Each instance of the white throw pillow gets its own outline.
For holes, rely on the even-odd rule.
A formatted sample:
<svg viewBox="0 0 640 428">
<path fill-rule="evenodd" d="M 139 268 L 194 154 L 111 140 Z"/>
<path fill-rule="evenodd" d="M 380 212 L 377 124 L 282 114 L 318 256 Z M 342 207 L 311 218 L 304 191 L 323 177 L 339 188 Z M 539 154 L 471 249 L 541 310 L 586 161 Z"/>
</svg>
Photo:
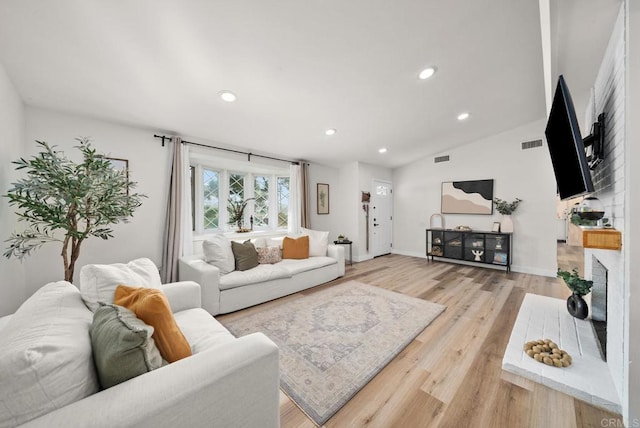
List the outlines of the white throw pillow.
<svg viewBox="0 0 640 428">
<path fill-rule="evenodd" d="M 222 274 L 226 274 L 235 270 L 235 260 L 231 246 L 231 241 L 222 234 L 218 234 L 203 242 L 203 252 L 205 261 L 219 268 Z"/>
<path fill-rule="evenodd" d="M 113 299 L 115 290 L 118 285 L 125 285 L 133 287 L 161 288 L 161 281 L 158 269 L 154 263 L 148 258 L 140 258 L 125 264 L 123 263 L 108 264 L 103 265 L 97 264 L 86 265 L 82 267 L 80 274 L 80 290 L 84 301 L 89 308 L 94 312 L 99 306 L 98 302 L 103 302 L 109 304 L 113 303 Z"/>
<path fill-rule="evenodd" d="M 305 228 L 301 228 L 302 235 L 309 235 L 309 257 L 318 256 L 327 256 L 328 239 L 329 231 L 317 231 Z"/>
<path fill-rule="evenodd" d="M 94 366 L 89 330 L 94 315 L 86 307 L 77 288 L 68 282 L 61 281 L 43 286 L 24 302 L 9 321 L 0 338 L 0 427 L 18 425 L 94 394 L 100 390 Z"/>
</svg>

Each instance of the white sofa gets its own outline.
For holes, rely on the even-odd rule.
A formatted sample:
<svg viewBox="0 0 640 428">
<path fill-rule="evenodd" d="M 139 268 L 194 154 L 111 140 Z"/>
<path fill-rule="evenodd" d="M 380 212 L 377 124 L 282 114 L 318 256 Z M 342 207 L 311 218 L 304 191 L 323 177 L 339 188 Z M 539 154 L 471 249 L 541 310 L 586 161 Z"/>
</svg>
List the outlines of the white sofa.
<svg viewBox="0 0 640 428">
<path fill-rule="evenodd" d="M 236 339 L 207 312 L 202 309 L 200 287 L 193 281 L 161 285 L 168 299 L 178 325 L 192 348 L 193 355 L 123 382 L 104 390 L 100 389 L 93 361 L 89 330 L 93 316 L 75 285 L 62 281 L 45 285 L 30 298 L 12 315 L 0 319 L 0 427 L 24 425 L 30 427 L 258 427 L 279 427 L 279 375 L 277 346 L 262 334 L 253 334 Z"/>
<path fill-rule="evenodd" d="M 281 297 L 328 282 L 345 275 L 345 264 L 344 247 L 336 245 L 328 244 L 326 256 L 314 256 L 301 260 L 285 259 L 272 265 L 267 264 L 245 271 L 236 271 L 222 275 L 219 268 L 205 261 L 203 254 L 198 254 L 179 258 L 179 277 L 181 281 L 194 281 L 201 285 L 202 299 L 202 307 L 213 315 L 229 313 Z"/>
</svg>

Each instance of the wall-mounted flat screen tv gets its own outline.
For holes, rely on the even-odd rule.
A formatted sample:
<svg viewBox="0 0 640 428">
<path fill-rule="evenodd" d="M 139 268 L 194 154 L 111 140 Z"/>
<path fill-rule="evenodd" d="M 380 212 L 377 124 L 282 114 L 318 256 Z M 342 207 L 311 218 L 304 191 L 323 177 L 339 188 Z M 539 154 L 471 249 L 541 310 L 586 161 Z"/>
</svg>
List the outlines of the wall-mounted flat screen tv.
<svg viewBox="0 0 640 428">
<path fill-rule="evenodd" d="M 589 165 L 587 161 L 584 145 L 571 96 L 564 78 L 560 74 L 545 132 L 548 148 L 550 153 L 559 193 L 562 200 L 583 195 L 594 191 Z"/>
</svg>

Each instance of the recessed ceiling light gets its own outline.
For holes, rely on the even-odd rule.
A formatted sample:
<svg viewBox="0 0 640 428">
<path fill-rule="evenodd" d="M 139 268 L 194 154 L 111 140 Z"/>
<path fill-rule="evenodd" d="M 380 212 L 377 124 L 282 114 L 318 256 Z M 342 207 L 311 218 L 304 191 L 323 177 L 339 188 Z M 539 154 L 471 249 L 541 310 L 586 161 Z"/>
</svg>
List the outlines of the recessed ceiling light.
<svg viewBox="0 0 640 428">
<path fill-rule="evenodd" d="M 325 135 L 330 136 L 331 136 L 337 133 L 336 129 L 331 128 L 333 129 L 328 129 L 325 131 Z"/>
<path fill-rule="evenodd" d="M 236 101 L 237 97 L 236 96 L 233 92 L 226 90 L 225 91 L 221 91 L 219 94 L 221 99 L 227 102 L 232 102 Z"/>
<path fill-rule="evenodd" d="M 468 112 L 464 112 L 464 113 L 459 114 L 457 118 L 459 121 L 463 121 L 469 118 L 470 114 Z"/>
<path fill-rule="evenodd" d="M 377 151 L 382 154 L 387 152 L 387 148 L 381 148 Z"/>
<path fill-rule="evenodd" d="M 418 74 L 418 78 L 421 80 L 423 80 L 427 79 L 431 77 L 435 74 L 436 70 L 436 68 L 434 67 L 429 67 L 423 70 Z"/>
</svg>

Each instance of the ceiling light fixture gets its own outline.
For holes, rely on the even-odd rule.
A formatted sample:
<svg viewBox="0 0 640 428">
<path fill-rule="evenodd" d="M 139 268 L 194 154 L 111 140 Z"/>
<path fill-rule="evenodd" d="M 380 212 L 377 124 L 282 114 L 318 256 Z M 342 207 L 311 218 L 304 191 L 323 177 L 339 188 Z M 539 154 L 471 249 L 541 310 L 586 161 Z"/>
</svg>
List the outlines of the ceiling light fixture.
<svg viewBox="0 0 640 428">
<path fill-rule="evenodd" d="M 219 94 L 220 98 L 226 102 L 232 102 L 236 101 L 237 97 L 233 92 L 226 90 L 219 92 Z"/>
<path fill-rule="evenodd" d="M 457 118 L 459 121 L 463 121 L 469 118 L 470 114 L 467 112 L 465 112 L 458 115 Z"/>
<path fill-rule="evenodd" d="M 337 129 L 330 128 L 332 129 L 328 129 L 325 131 L 325 135 L 330 136 L 335 135 L 337 131 L 335 130 Z"/>
<path fill-rule="evenodd" d="M 377 151 L 382 154 L 387 152 L 387 148 L 381 148 Z"/>
<path fill-rule="evenodd" d="M 418 78 L 421 80 L 425 80 L 431 77 L 435 74 L 436 70 L 436 68 L 434 67 L 429 67 L 423 70 L 418 74 Z"/>
</svg>

